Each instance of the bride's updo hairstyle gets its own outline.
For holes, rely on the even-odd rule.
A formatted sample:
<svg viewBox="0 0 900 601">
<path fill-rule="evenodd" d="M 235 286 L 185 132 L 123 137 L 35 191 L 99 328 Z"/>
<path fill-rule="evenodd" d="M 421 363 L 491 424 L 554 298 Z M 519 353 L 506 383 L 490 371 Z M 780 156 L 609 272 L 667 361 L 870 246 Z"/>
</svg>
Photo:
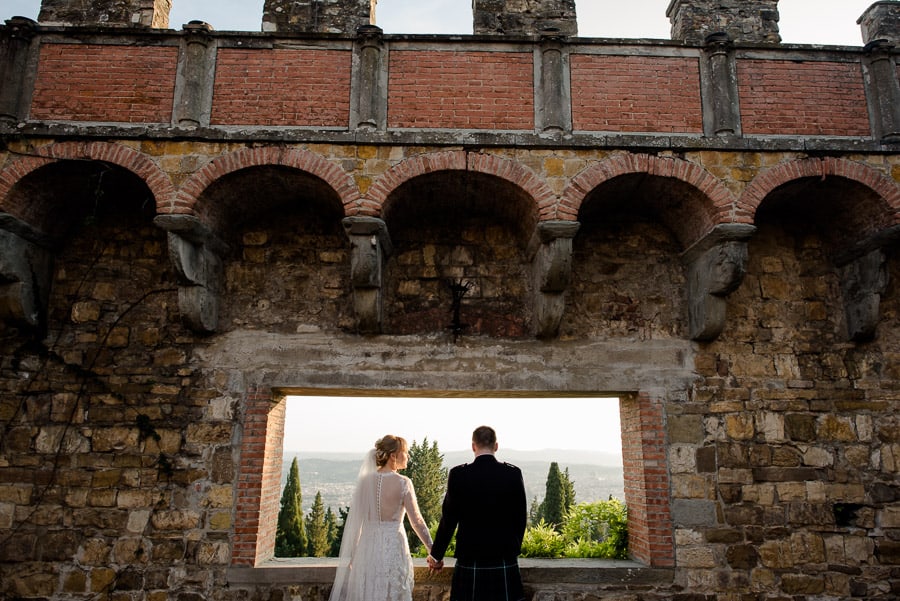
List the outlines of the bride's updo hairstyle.
<svg viewBox="0 0 900 601">
<path fill-rule="evenodd" d="M 386 435 L 375 442 L 375 459 L 377 467 L 382 467 L 386 465 L 389 460 L 392 453 L 398 452 L 407 449 L 407 443 L 404 438 L 392 435 Z"/>
</svg>

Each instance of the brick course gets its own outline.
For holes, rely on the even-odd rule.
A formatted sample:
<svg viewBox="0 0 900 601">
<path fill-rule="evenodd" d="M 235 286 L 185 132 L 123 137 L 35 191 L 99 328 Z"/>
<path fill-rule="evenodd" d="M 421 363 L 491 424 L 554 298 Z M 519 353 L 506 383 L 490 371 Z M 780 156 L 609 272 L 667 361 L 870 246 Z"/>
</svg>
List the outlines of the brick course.
<svg viewBox="0 0 900 601">
<path fill-rule="evenodd" d="M 222 49 L 217 55 L 212 123 L 220 125 L 242 125 L 246 124 L 278 126 L 346 127 L 349 119 L 350 69 L 350 52 L 338 50 L 266 50 Z"/>
<path fill-rule="evenodd" d="M 769 135 L 830 135 L 867 136 L 870 130 L 864 90 L 859 65 L 854 63 L 811 62 L 743 59 L 738 61 L 738 76 L 743 129 L 746 134 Z"/>
<path fill-rule="evenodd" d="M 140 123 L 167 123 L 171 121 L 175 81 L 175 68 L 178 52 L 177 47 L 143 47 L 100 45 L 46 44 L 41 46 L 40 62 L 31 110 L 32 119 Z"/>
<path fill-rule="evenodd" d="M 571 57 L 573 124 L 575 130 L 589 131 L 642 132 L 702 132 L 702 113 L 699 90 L 699 65 L 697 59 L 679 58 L 604 56 L 576 54 Z"/>
<path fill-rule="evenodd" d="M 428 128 L 534 130 L 533 61 L 531 53 L 408 51 L 392 51 L 390 61 L 390 70 L 388 122 L 390 127 L 405 128 Z"/>
</svg>

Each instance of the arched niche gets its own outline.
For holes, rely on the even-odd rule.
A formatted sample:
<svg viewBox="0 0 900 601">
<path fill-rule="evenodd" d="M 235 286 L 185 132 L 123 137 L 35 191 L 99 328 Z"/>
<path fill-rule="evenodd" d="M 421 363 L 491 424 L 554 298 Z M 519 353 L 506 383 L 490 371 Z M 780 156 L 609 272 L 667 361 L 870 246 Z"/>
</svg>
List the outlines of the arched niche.
<svg viewBox="0 0 900 601">
<path fill-rule="evenodd" d="M 39 328 L 63 328 L 69 323 L 102 323 L 146 300 L 143 295 L 171 288 L 171 276 L 166 271 L 164 236 L 152 223 L 157 201 L 146 182 L 133 172 L 111 163 L 87 159 L 65 159 L 47 163 L 28 172 L 9 189 L 4 206 L 22 208 L 15 214 L 3 213 L 0 218 L 3 251 L 0 263 L 2 278 L 0 312 L 5 319 Z M 130 282 L 125 293 L 115 299 L 109 298 L 110 280 L 115 279 Z"/>
<path fill-rule="evenodd" d="M 442 333 L 507 337 L 529 336 L 530 320 L 530 271 L 527 248 L 538 218 L 534 200 L 521 188 L 497 176 L 465 170 L 444 170 L 413 177 L 395 189 L 385 202 L 383 214 L 395 251 L 389 264 L 385 301 L 385 333 L 403 334 Z M 453 285 L 461 297 L 457 321 L 453 303 Z"/>
<path fill-rule="evenodd" d="M 573 280 L 560 335 L 564 337 L 580 337 L 677 338 L 686 336 L 686 277 L 681 255 L 691 241 L 690 228 L 682 226 L 703 220 L 704 194 L 689 184 L 672 178 L 641 173 L 628 173 L 604 181 L 586 195 L 580 206 L 577 220 L 582 224 L 573 244 Z"/>
<path fill-rule="evenodd" d="M 875 337 L 880 317 L 880 304 L 889 284 L 889 260 L 900 239 L 900 229 L 893 224 L 893 213 L 879 193 L 865 184 L 843 176 L 827 175 L 793 179 L 771 190 L 761 201 L 754 215 L 760 238 L 751 247 L 751 251 L 771 257 L 759 275 L 760 293 L 764 299 L 784 305 L 784 315 L 795 314 L 806 315 L 803 324 L 786 323 L 785 327 L 814 334 L 827 345 L 847 340 L 868 341 Z"/>
<path fill-rule="evenodd" d="M 295 168 L 278 165 L 254 165 L 227 173 L 212 182 L 198 197 L 197 205 L 226 249 L 222 254 L 223 267 L 222 300 L 219 322 L 220 330 L 264 328 L 271 331 L 294 331 L 309 327 L 322 328 L 351 327 L 349 296 L 347 239 L 341 224 L 343 210 L 340 197 L 329 184 L 319 177 Z"/>
</svg>

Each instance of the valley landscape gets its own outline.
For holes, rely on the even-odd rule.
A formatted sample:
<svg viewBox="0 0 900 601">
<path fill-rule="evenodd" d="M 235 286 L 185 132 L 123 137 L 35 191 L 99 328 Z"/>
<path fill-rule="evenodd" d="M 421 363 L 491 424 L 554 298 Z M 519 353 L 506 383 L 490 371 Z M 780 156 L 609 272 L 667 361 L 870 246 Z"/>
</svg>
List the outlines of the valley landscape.
<svg viewBox="0 0 900 601">
<path fill-rule="evenodd" d="M 529 506 L 535 498 L 539 503 L 544 497 L 546 481 L 551 462 L 557 462 L 561 471 L 568 469 L 570 480 L 574 482 L 577 503 L 605 500 L 612 497 L 624 500 L 622 458 L 614 454 L 588 451 L 553 449 L 534 451 L 518 451 L 505 449 L 497 454 L 498 459 L 514 464 L 522 470 Z M 317 491 L 321 492 L 324 505 L 338 515 L 338 509 L 349 505 L 363 454 L 298 452 L 285 451 L 282 474 L 282 485 L 286 480 L 292 460 L 297 457 L 302 494 L 303 512 L 308 513 L 313 503 Z M 444 466 L 448 468 L 472 460 L 472 451 L 454 451 L 444 453 Z"/>
</svg>

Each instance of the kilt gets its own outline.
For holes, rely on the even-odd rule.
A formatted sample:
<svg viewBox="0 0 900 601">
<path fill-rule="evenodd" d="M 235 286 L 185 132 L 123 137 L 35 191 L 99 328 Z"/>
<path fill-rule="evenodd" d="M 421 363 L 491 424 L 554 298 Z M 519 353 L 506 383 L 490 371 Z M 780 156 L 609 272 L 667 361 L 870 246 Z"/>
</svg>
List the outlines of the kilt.
<svg viewBox="0 0 900 601">
<path fill-rule="evenodd" d="M 452 577 L 450 601 L 524 601 L 524 593 L 518 563 L 514 560 L 503 560 L 490 562 L 478 561 L 469 562 L 457 560 Z"/>
</svg>

